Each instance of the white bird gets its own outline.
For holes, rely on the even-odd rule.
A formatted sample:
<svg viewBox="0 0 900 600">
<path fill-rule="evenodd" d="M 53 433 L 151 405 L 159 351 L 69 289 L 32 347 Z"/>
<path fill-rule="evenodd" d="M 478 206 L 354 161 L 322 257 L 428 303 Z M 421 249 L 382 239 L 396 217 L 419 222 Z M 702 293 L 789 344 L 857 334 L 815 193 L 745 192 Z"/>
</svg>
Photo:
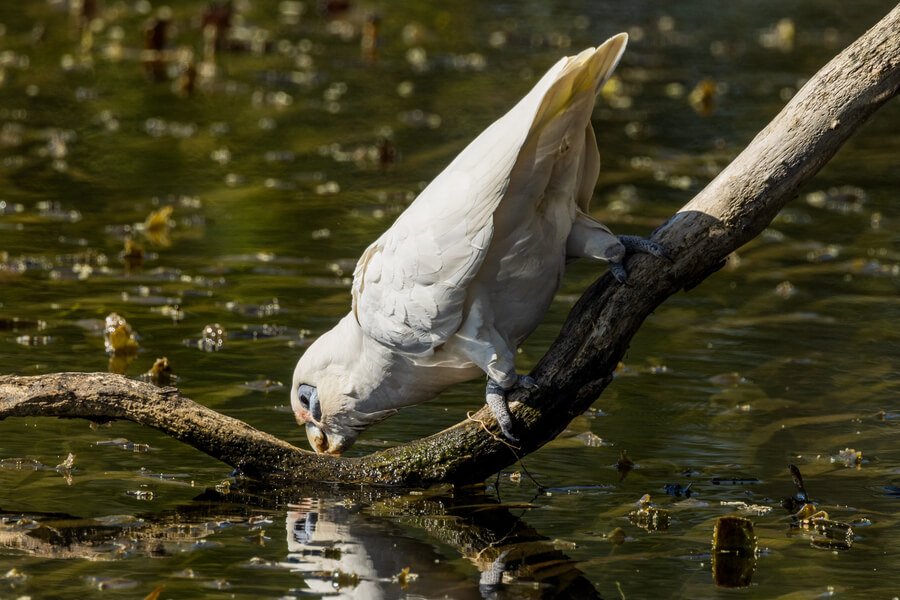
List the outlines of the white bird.
<svg viewBox="0 0 900 600">
<path fill-rule="evenodd" d="M 352 309 L 335 327 L 317 339 L 300 358 L 292 375 L 291 402 L 297 423 L 304 425 L 311 445 L 317 452 L 340 454 L 353 444 L 361 431 L 406 406 L 429 400 L 451 385 L 487 374 L 486 400 L 506 438 L 516 440 L 505 396 L 515 386 L 534 386 L 532 379 L 515 373 L 515 351 L 542 320 L 560 284 L 567 260 L 582 257 L 608 261 L 615 278 L 623 282 L 626 275 L 622 262 L 629 250 L 666 256 L 661 246 L 635 236 L 617 236 L 589 216 L 589 205 L 599 172 L 600 158 L 590 119 L 596 97 L 623 54 L 628 36 L 622 32 L 601 45 L 559 60 L 522 100 L 469 144 L 362 255 L 353 274 Z"/>
</svg>

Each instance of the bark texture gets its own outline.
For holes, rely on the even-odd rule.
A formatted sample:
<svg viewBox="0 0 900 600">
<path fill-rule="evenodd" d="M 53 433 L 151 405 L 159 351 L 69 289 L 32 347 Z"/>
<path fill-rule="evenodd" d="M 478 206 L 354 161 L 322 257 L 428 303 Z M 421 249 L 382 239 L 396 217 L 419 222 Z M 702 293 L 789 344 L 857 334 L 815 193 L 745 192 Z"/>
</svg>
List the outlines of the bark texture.
<svg viewBox="0 0 900 600">
<path fill-rule="evenodd" d="M 480 481 L 555 438 L 573 418 L 585 411 L 612 379 L 612 373 L 644 319 L 667 298 L 685 287 L 692 287 L 716 270 L 728 254 L 760 233 L 797 192 L 878 108 L 897 94 L 900 81 L 900 5 L 813 76 L 776 117 L 720 175 L 655 232 L 652 238 L 668 248 L 674 260 L 671 264 L 643 254 L 629 259 L 629 285 L 617 285 L 608 273 L 592 285 L 574 306 L 559 336 L 532 372 L 539 388 L 515 392 L 511 408 L 523 443 L 515 453 L 497 435 L 499 430 L 486 408 L 473 416 L 485 426 L 471 419 L 427 438 L 358 458 L 338 458 L 313 454 L 196 403 L 171 388 L 160 388 L 112 374 L 61 373 L 30 377 L 0 376 L 0 418 L 46 416 L 97 419 L 126 419 L 155 428 L 197 448 L 259 480 L 275 483 L 332 482 L 409 486 L 424 486 L 439 482 L 464 483 Z"/>
</svg>

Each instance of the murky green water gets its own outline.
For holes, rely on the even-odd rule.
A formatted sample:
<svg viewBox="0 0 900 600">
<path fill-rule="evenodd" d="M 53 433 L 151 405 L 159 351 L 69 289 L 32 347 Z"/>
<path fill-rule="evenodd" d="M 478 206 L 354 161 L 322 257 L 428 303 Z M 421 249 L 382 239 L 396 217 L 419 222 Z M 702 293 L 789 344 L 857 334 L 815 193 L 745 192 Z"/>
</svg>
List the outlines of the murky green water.
<svg viewBox="0 0 900 600">
<path fill-rule="evenodd" d="M 288 411 L 286 383 L 302 348 L 347 310 L 352 266 L 362 251 L 467 141 L 510 106 L 555 59 L 626 29 L 633 34 L 616 87 L 594 113 L 604 166 L 595 197 L 596 215 L 619 233 L 647 233 L 694 194 L 752 138 L 809 75 L 891 8 L 892 2 L 682 2 L 437 3 L 371 3 L 326 17 L 315 2 L 237 2 L 230 43 L 205 65 L 200 1 L 174 4 L 163 66 L 141 61 L 145 26 L 160 8 L 147 2 L 105 0 L 87 36 L 61 0 L 0 5 L 0 372 L 21 374 L 119 369 L 138 377 L 160 356 L 168 357 L 186 395 L 290 441 L 306 443 Z M 897 193 L 900 109 L 883 108 L 762 236 L 697 290 L 670 299 L 636 336 L 620 376 L 586 416 L 524 464 L 545 492 L 514 466 L 483 489 L 394 495 L 388 491 L 313 487 L 273 495 L 231 480 L 228 467 L 156 433 L 124 422 L 101 426 L 42 418 L 0 422 L 0 598 L 142 598 L 164 585 L 160 598 L 428 597 L 785 598 L 893 598 L 900 594 L 900 443 L 900 284 Z M 473 382 L 375 427 L 355 448 L 358 453 L 425 435 L 463 418 L 481 387 Z M 709 552 L 715 518 L 734 513 L 752 518 L 760 544 L 749 587 L 737 590 L 715 584 Z M 836 521 L 852 526 L 830 539 L 793 525 L 780 500 L 794 493 L 788 463 L 801 467 L 810 497 Z M 520 355 L 520 369 L 533 364 L 554 337 L 575 297 L 599 271 L 593 264 L 572 267 L 557 303 Z M 111 311 L 124 316 L 140 336 L 140 352 L 129 362 L 110 363 L 99 328 Z M 228 332 L 220 352 L 202 352 L 196 344 L 205 326 L 216 323 Z M 377 52 L 360 51 L 367 13 L 379 12 Z M 707 77 L 716 90 L 709 115 L 688 96 Z M 644 493 L 662 510 L 652 527 L 632 513 Z M 140 224 L 162 207 L 172 207 L 169 226 L 150 232 Z M 143 263 L 127 265 L 122 255 L 126 237 L 144 249 Z M 198 68 L 192 93 L 180 73 L 188 48 Z M 615 463 L 624 449 L 636 467 L 621 478 Z M 691 485 L 689 498 L 666 494 L 666 484 Z M 77 456 L 71 474 L 52 469 L 71 452 Z"/>
</svg>

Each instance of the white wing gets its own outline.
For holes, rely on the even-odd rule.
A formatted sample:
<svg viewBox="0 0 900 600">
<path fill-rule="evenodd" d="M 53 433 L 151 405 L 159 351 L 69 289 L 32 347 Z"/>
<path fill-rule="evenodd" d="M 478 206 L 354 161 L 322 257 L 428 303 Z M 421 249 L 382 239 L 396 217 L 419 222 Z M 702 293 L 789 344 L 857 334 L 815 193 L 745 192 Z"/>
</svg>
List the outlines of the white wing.
<svg viewBox="0 0 900 600">
<path fill-rule="evenodd" d="M 559 132 L 549 136 L 547 130 L 558 130 L 572 103 L 587 105 L 588 131 L 590 111 L 599 88 L 612 72 L 624 50 L 627 36 L 621 33 L 600 46 L 558 61 L 520 102 L 467 146 L 441 174 L 428 186 L 387 231 L 364 252 L 354 271 L 353 312 L 361 327 L 368 336 L 397 351 L 413 354 L 428 354 L 454 334 L 462 322 L 468 284 L 477 273 L 487 253 L 494 231 L 493 215 L 502 201 L 513 194 L 521 201 L 523 187 L 536 190 L 526 196 L 538 196 L 551 176 L 553 162 L 540 159 L 551 136 L 559 146 Z M 599 161 L 592 130 L 590 136 L 586 170 L 594 170 Z M 579 185 L 579 205 L 589 200 L 597 172 L 591 181 Z"/>
</svg>

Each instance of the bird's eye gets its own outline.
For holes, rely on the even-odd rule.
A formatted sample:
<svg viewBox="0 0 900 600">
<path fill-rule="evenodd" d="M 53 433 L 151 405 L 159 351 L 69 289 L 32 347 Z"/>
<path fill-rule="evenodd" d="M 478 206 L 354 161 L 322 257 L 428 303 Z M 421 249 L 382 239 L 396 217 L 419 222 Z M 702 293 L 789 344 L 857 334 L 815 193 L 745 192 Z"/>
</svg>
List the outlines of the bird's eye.
<svg viewBox="0 0 900 600">
<path fill-rule="evenodd" d="M 297 394 L 300 404 L 303 409 L 309 411 L 317 420 L 321 415 L 321 411 L 318 400 L 317 391 L 315 387 L 307 384 L 300 384 L 297 390 Z"/>
</svg>

